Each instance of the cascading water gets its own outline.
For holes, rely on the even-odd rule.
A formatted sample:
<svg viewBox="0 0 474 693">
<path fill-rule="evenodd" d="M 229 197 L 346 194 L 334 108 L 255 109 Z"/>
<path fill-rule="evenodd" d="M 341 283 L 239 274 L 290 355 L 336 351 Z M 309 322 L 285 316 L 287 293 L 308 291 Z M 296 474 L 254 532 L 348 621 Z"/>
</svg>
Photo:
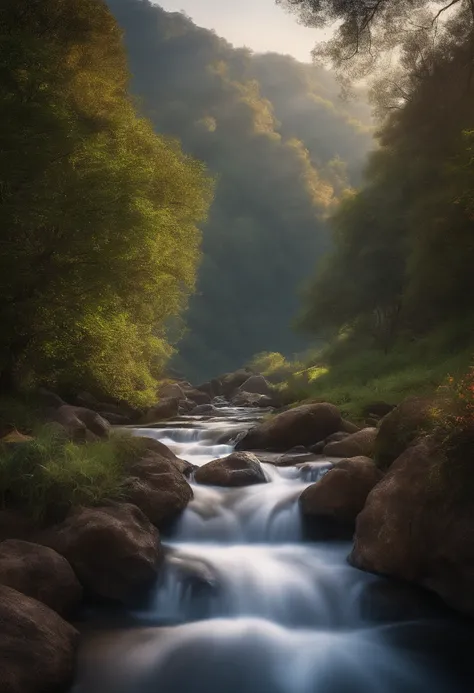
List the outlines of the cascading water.
<svg viewBox="0 0 474 693">
<path fill-rule="evenodd" d="M 128 628 L 105 626 L 103 618 L 84 639 L 78 678 L 72 693 L 425 693 L 462 693 L 472 689 L 464 681 L 461 666 L 466 639 L 463 626 L 436 603 L 419 592 L 355 570 L 345 560 L 350 548 L 345 544 L 303 543 L 297 500 L 303 489 L 327 470 L 327 462 L 284 468 L 263 464 L 267 483 L 240 489 L 226 489 L 194 485 L 195 497 L 166 541 L 167 553 L 165 568 L 150 600 L 128 612 Z M 177 455 L 199 466 L 233 451 L 231 441 L 257 417 L 255 412 L 222 409 L 222 416 L 212 419 L 185 417 L 167 427 L 139 429 L 136 434 L 151 436 L 170 446 Z"/>
</svg>

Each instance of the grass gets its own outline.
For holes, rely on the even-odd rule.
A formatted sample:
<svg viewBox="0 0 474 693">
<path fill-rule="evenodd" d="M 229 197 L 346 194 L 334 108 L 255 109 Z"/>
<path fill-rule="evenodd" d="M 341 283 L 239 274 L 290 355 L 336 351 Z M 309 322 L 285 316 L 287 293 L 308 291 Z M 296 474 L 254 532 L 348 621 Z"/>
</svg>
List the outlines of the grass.
<svg viewBox="0 0 474 693">
<path fill-rule="evenodd" d="M 466 372 L 472 360 L 474 345 L 460 341 L 455 335 L 446 329 L 415 341 L 401 340 L 388 354 L 374 348 L 368 340 L 352 340 L 346 336 L 309 357 L 304 368 L 299 361 L 294 364 L 293 373 L 277 384 L 285 402 L 301 403 L 308 400 L 325 401 L 338 405 L 345 416 L 355 421 L 363 421 L 366 406 L 376 401 L 384 401 L 395 405 L 410 395 L 431 395 L 450 375 L 457 377 Z"/>
<path fill-rule="evenodd" d="M 16 509 L 25 513 L 38 523 L 47 523 L 62 520 L 71 506 L 78 505 L 92 506 L 101 504 L 108 500 L 121 500 L 124 496 L 124 482 L 128 475 L 127 470 L 130 461 L 138 454 L 141 443 L 124 434 L 115 434 L 108 440 L 79 445 L 67 440 L 57 427 L 50 425 L 41 427 L 35 434 L 33 440 L 26 442 L 0 445 L 0 506 L 4 509 Z"/>
</svg>

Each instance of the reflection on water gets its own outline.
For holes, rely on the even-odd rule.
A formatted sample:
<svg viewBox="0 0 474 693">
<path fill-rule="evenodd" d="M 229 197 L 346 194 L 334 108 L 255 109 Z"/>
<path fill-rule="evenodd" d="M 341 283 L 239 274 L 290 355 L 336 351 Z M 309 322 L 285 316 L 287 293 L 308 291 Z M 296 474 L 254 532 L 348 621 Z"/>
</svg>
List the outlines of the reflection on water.
<svg viewBox="0 0 474 693">
<path fill-rule="evenodd" d="M 131 627 L 110 628 L 103 613 L 95 613 L 83 627 L 85 632 L 75 693 L 466 693 L 473 688 L 469 657 L 470 652 L 469 627 L 423 592 L 354 570 L 345 560 L 349 547 L 342 544 L 302 544 L 297 499 L 303 489 L 327 470 L 327 462 L 280 469 L 268 464 L 264 465 L 267 483 L 243 489 L 220 489 L 195 485 L 195 497 L 167 541 L 167 561 L 155 589 L 145 605 L 128 610 Z M 222 416 L 211 421 L 188 416 L 165 428 L 141 429 L 136 434 L 152 436 L 169 445 L 181 457 L 197 465 L 228 454 L 233 448 L 220 440 L 235 437 L 256 414 L 222 409 Z"/>
</svg>

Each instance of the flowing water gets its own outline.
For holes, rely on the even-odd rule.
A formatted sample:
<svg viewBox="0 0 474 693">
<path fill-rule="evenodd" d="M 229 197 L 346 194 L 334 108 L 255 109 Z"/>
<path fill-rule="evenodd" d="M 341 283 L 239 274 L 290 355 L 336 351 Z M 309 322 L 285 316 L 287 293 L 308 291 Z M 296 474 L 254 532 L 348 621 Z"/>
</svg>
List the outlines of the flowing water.
<svg viewBox="0 0 474 693">
<path fill-rule="evenodd" d="M 84 634 L 75 693 L 465 693 L 474 689 L 468 656 L 470 627 L 420 591 L 354 570 L 345 561 L 351 547 L 344 543 L 304 543 L 297 503 L 300 492 L 327 470 L 329 464 L 324 462 L 284 468 L 264 464 L 267 483 L 242 489 L 223 489 L 194 485 L 195 498 L 169 536 L 164 538 L 167 548 L 166 565 L 152 595 L 137 595 L 137 602 L 126 611 L 91 611 L 81 626 Z M 199 465 L 232 452 L 229 440 L 254 422 L 257 412 L 222 409 L 222 415 L 211 420 L 187 416 L 166 427 L 139 429 L 135 433 L 155 437 L 171 447 L 181 457 Z"/>
</svg>

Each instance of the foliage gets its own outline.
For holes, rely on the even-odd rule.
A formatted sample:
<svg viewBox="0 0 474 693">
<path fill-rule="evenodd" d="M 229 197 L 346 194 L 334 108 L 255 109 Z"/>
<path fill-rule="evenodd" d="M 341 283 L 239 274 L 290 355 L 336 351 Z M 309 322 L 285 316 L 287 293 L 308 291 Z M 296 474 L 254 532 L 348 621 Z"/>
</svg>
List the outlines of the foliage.
<svg viewBox="0 0 474 693">
<path fill-rule="evenodd" d="M 210 200 L 210 184 L 201 165 L 182 153 L 177 144 L 155 135 L 149 122 L 137 116 L 127 92 L 128 75 L 120 32 L 103 0 L 5 0 L 0 9 L 0 77 L 3 87 L 0 97 L 0 280 L 1 304 L 0 369 L 3 386 L 28 385 L 40 381 L 65 389 L 73 387 L 141 404 L 152 397 L 155 377 L 171 352 L 167 332 L 167 321 L 181 312 L 194 285 L 200 238 L 197 224 L 204 219 Z"/>
<path fill-rule="evenodd" d="M 431 51 L 442 47 L 453 23 L 464 38 L 468 33 L 473 22 L 474 6 L 471 0 L 276 0 L 277 4 L 297 13 L 305 24 L 320 28 L 332 27 L 334 34 L 328 41 L 317 45 L 314 51 L 315 57 L 334 68 L 344 84 L 349 85 L 355 80 L 365 77 L 382 76 L 382 93 L 399 99 L 405 97 L 403 83 L 398 80 L 400 73 L 396 66 L 398 57 L 402 56 L 402 66 L 413 73 L 422 68 Z"/>
<path fill-rule="evenodd" d="M 310 275 L 316 258 L 326 250 L 328 243 L 325 219 L 345 190 L 359 180 L 362 162 L 372 141 L 368 108 L 362 104 L 343 104 L 338 98 L 338 86 L 328 72 L 281 55 L 254 55 L 243 49 L 235 49 L 212 32 L 196 27 L 186 15 L 166 13 L 155 4 L 141 0 L 107 0 L 123 29 L 132 72 L 134 90 L 157 131 L 179 137 L 186 151 L 204 161 L 217 179 L 215 200 L 203 232 L 203 259 L 196 294 L 191 300 L 187 321 L 188 331 L 180 345 L 175 367 L 192 380 L 205 379 L 235 369 L 261 351 L 271 350 L 290 355 L 305 348 L 307 340 L 290 329 L 299 304 L 298 287 Z"/>
<path fill-rule="evenodd" d="M 140 452 L 140 442 L 123 434 L 113 434 L 110 440 L 79 445 L 65 439 L 62 431 L 53 425 L 46 425 L 37 430 L 31 442 L 0 444 L 0 507 L 20 509 L 38 522 L 56 521 L 66 514 L 69 508 L 76 505 L 95 506 L 110 500 L 121 500 L 124 496 L 124 482 L 127 476 L 127 466 Z"/>
</svg>

